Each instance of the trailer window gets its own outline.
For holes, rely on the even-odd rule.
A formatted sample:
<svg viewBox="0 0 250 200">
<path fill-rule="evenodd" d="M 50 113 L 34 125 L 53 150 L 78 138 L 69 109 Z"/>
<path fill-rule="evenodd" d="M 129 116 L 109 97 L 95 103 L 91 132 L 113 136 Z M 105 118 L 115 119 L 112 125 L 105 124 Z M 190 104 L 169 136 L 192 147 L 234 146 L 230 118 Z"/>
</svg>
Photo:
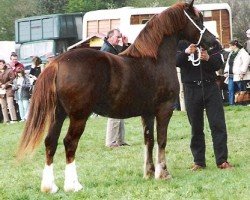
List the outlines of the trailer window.
<svg viewBox="0 0 250 200">
<path fill-rule="evenodd" d="M 48 53 L 49 52 L 53 52 L 54 46 L 54 42 L 52 39 L 51 41 L 33 42 L 22 44 L 20 47 L 20 59 L 23 60 L 30 58 L 32 56 L 37 56 L 41 57 Z"/>
<path fill-rule="evenodd" d="M 131 25 L 140 24 L 144 24 L 148 22 L 154 15 L 155 14 L 143 14 L 139 15 L 132 15 L 130 19 L 130 23 Z"/>
</svg>

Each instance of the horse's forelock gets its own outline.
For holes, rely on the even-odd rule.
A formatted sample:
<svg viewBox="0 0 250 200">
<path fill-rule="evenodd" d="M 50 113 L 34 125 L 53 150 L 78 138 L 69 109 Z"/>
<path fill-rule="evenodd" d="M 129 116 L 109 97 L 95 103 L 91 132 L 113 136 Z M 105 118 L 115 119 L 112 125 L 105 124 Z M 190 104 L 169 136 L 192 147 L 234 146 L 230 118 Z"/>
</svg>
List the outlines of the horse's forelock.
<svg viewBox="0 0 250 200">
<path fill-rule="evenodd" d="M 127 50 L 120 54 L 135 57 L 151 57 L 156 58 L 158 50 L 158 48 L 165 34 L 169 36 L 182 29 L 184 25 L 183 19 L 185 19 L 183 11 L 187 4 L 183 3 L 179 3 L 170 7 L 161 13 L 154 16 L 147 24 L 137 37 L 135 41 Z"/>
</svg>

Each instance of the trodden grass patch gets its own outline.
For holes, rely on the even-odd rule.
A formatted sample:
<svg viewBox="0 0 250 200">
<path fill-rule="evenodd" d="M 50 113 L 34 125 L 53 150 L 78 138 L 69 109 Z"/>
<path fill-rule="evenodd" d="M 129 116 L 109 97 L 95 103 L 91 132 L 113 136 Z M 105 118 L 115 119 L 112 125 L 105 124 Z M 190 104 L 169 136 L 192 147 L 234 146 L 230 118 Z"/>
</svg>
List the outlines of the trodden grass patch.
<svg viewBox="0 0 250 200">
<path fill-rule="evenodd" d="M 249 148 L 250 130 L 250 106 L 225 107 L 225 108 L 228 132 L 229 161 L 235 166 L 235 170 L 221 170 L 216 167 L 212 146 L 212 141 L 209 126 L 206 118 L 205 127 L 206 141 L 207 151 L 206 149 L 207 169 L 197 172 L 193 172 L 189 170 L 192 163 L 192 158 L 189 147 L 190 139 L 190 129 L 185 112 L 179 112 L 175 111 L 172 118 L 169 126 L 167 147 L 166 150 L 168 169 L 173 178 L 167 181 L 159 181 L 153 179 L 147 180 L 143 180 L 143 162 L 144 150 L 142 128 L 140 118 L 131 118 L 125 120 L 126 140 L 131 146 L 110 149 L 104 146 L 106 126 L 107 119 L 102 117 L 92 118 L 88 120 L 86 129 L 80 141 L 76 155 L 76 161 L 78 174 L 80 182 L 84 185 L 84 189 L 76 193 L 66 193 L 63 191 L 65 159 L 63 140 L 70 120 L 66 120 L 63 127 L 54 161 L 55 182 L 60 189 L 56 194 L 45 194 L 40 192 L 40 186 L 41 176 L 44 165 L 45 154 L 43 142 L 33 156 L 29 156 L 19 163 L 15 160 L 15 155 L 18 143 L 24 124 L 23 122 L 9 125 L 0 124 L 0 199 L 6 200 L 51 199 L 94 199 L 134 199 L 169 199 L 173 200 L 184 199 L 234 200 L 238 199 L 245 200 L 249 199 L 250 193 L 250 152 Z"/>
</svg>

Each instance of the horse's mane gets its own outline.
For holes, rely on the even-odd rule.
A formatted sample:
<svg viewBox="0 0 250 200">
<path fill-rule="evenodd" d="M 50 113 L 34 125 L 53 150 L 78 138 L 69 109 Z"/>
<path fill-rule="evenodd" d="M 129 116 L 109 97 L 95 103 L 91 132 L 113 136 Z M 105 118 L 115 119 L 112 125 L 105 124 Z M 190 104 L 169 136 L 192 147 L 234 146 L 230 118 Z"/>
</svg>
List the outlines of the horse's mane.
<svg viewBox="0 0 250 200">
<path fill-rule="evenodd" d="M 157 54 L 158 48 L 164 36 L 165 35 L 169 36 L 180 30 L 184 27 L 185 23 L 185 16 L 183 11 L 186 5 L 185 3 L 177 3 L 159 14 L 154 16 L 146 25 L 137 37 L 135 41 L 128 49 L 121 53 L 119 54 L 122 55 L 136 57 L 152 57 L 156 58 Z"/>
</svg>

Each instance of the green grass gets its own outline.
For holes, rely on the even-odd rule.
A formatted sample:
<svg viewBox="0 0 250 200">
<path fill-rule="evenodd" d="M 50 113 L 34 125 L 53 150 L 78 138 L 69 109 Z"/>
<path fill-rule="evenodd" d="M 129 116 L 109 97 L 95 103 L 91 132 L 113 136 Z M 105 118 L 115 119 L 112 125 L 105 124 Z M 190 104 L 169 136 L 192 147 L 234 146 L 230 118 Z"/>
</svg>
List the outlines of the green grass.
<svg viewBox="0 0 250 200">
<path fill-rule="evenodd" d="M 69 121 L 65 121 L 54 161 L 54 169 L 57 185 L 61 189 L 55 194 L 45 194 L 40 192 L 40 186 L 41 176 L 44 165 L 44 144 L 40 145 L 33 157 L 28 157 L 22 162 L 18 164 L 15 160 L 15 153 L 20 135 L 23 128 L 24 123 L 19 123 L 8 125 L 0 124 L 0 200 L 12 199 L 16 200 L 41 199 L 111 199 L 158 199 L 156 200 L 166 199 L 177 200 L 182 199 L 237 200 L 245 200 L 249 199 L 250 193 L 250 158 L 249 154 L 250 124 L 250 107 L 243 107 L 237 106 L 225 108 L 228 132 L 229 161 L 235 165 L 235 169 L 230 171 L 226 170 L 220 170 L 216 168 L 212 147 L 211 137 L 208 122 L 205 123 L 205 127 L 207 150 L 206 154 L 207 162 L 207 169 L 197 172 L 191 172 L 189 169 L 192 163 L 192 158 L 189 147 L 190 137 L 190 129 L 185 112 L 175 112 L 170 122 L 166 152 L 167 156 L 168 168 L 173 178 L 169 181 L 145 180 L 142 178 L 143 174 L 143 138 L 140 118 L 133 118 L 125 120 L 126 136 L 126 141 L 132 146 L 113 149 L 104 147 L 106 124 L 107 119 L 102 117 L 94 118 L 89 119 L 85 132 L 80 141 L 76 156 L 76 161 L 79 179 L 84 186 L 84 190 L 76 193 L 65 193 L 63 189 L 65 161 L 64 148 L 62 140 L 66 133 Z"/>
</svg>

